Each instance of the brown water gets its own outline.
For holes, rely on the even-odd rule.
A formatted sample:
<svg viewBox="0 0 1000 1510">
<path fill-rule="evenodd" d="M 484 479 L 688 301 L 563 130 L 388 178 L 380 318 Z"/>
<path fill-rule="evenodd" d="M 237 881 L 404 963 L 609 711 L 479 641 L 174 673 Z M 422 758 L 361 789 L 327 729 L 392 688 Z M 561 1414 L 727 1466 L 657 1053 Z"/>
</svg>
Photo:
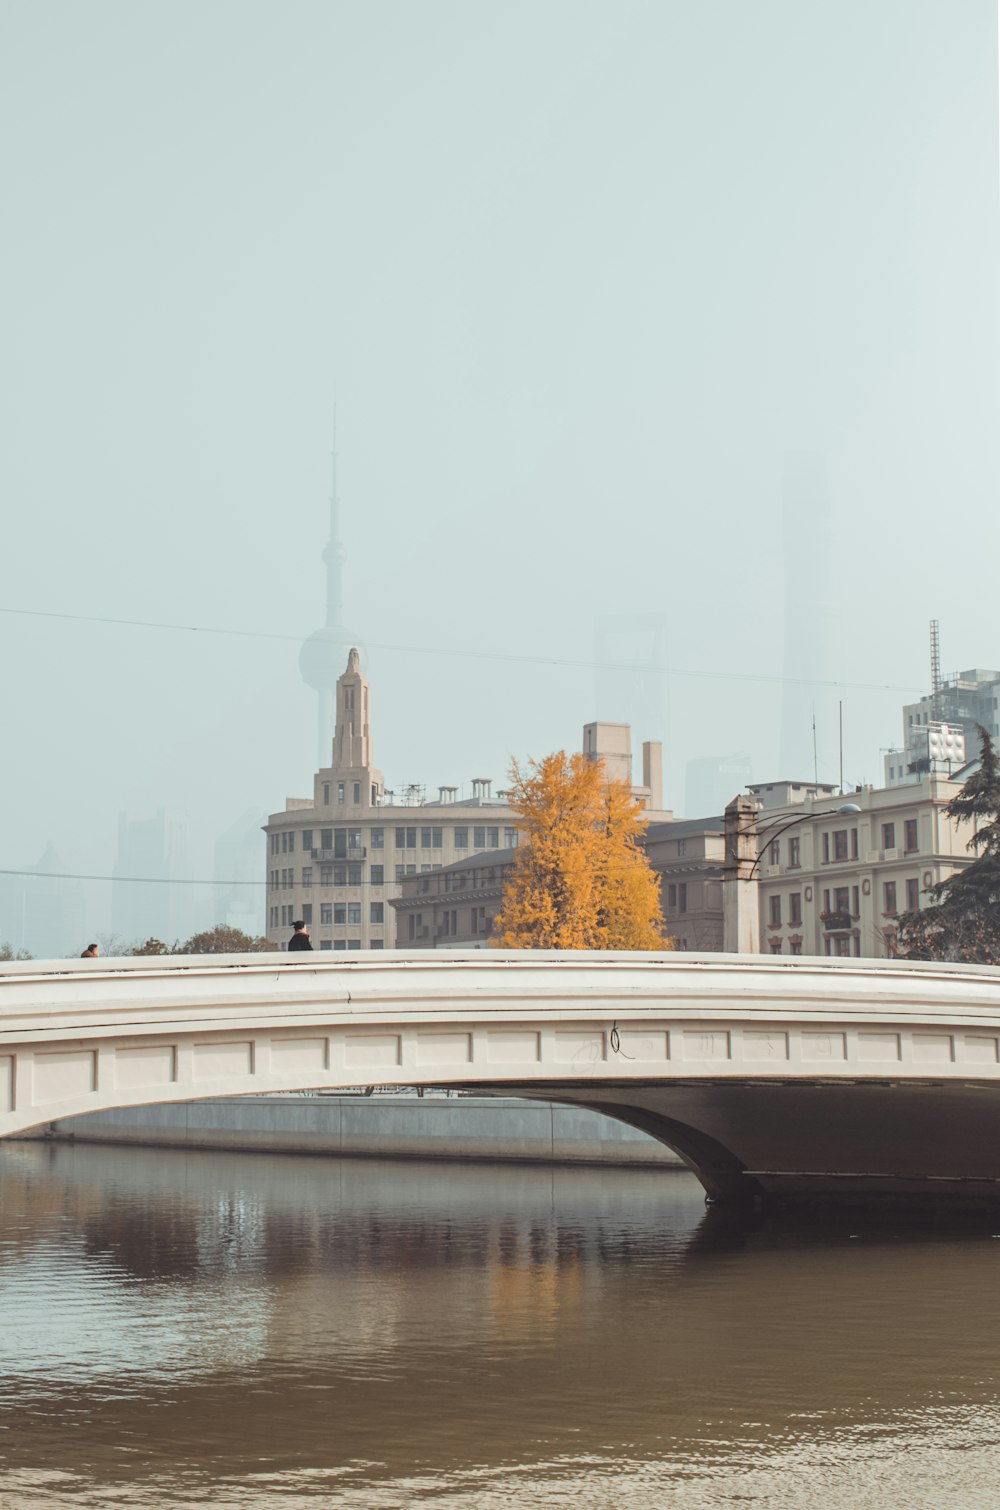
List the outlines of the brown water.
<svg viewBox="0 0 1000 1510">
<path fill-rule="evenodd" d="M 700 1190 L 687 1175 L 398 1164 L 22 1144 L 0 1145 L 0 1507 L 154 1506 L 294 1510 L 298 1507 L 638 1507 L 915 1510 L 1000 1505 L 1000 1241 L 989 1228 L 917 1230 L 843 1220 L 808 1226 L 768 1223 L 748 1229 L 704 1208 Z"/>
</svg>

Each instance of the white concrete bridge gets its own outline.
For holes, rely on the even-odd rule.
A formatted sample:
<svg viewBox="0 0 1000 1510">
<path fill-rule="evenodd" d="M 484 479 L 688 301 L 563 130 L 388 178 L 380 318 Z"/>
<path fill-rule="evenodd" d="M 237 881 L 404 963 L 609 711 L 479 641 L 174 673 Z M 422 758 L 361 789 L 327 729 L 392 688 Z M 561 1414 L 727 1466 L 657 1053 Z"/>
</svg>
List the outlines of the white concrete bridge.
<svg viewBox="0 0 1000 1510">
<path fill-rule="evenodd" d="M 505 953 L 492 951 L 465 953 L 207 956 L 0 964 L 0 1135 L 11 1136 L 81 1112 L 196 1098 L 378 1084 L 456 1086 L 589 1106 L 647 1131 L 678 1151 L 714 1197 L 968 1199 L 1000 1204 L 1000 968 L 694 954 Z"/>
</svg>

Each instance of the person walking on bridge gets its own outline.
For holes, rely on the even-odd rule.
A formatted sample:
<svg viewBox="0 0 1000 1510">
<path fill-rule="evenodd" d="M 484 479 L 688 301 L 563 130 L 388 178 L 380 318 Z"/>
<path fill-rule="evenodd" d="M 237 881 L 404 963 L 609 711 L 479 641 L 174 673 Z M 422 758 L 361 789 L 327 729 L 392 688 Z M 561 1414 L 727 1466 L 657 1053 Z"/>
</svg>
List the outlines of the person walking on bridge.
<svg viewBox="0 0 1000 1510">
<path fill-rule="evenodd" d="M 287 945 L 288 952 L 305 950 L 312 951 L 313 948 L 305 922 L 300 920 L 293 923 L 293 934 Z"/>
</svg>

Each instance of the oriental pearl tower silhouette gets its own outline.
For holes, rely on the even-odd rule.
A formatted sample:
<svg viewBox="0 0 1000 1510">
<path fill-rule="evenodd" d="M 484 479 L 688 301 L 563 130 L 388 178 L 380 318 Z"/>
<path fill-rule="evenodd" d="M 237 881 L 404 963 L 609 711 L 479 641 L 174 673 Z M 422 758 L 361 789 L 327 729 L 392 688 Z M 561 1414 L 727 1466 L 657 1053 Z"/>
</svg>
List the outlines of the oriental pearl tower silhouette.
<svg viewBox="0 0 1000 1510">
<path fill-rule="evenodd" d="M 316 631 L 303 643 L 299 658 L 300 671 L 304 681 L 318 694 L 318 765 L 323 770 L 331 765 L 335 718 L 337 681 L 343 668 L 344 648 L 361 645 L 359 637 L 343 625 L 343 565 L 346 553 L 340 538 L 339 502 L 337 484 L 336 422 L 335 421 L 330 504 L 330 535 L 322 556 L 326 569 L 326 617 L 324 626 Z"/>
</svg>

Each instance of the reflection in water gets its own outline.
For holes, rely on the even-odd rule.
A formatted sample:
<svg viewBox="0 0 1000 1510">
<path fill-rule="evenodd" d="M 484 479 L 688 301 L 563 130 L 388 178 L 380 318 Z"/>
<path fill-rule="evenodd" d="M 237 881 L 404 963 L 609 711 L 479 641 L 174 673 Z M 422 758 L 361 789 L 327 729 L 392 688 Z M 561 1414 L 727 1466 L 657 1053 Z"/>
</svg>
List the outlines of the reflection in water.
<svg viewBox="0 0 1000 1510">
<path fill-rule="evenodd" d="M 0 1147 L 0 1506 L 325 1506 L 559 1506 L 716 1507 L 993 1506 L 1000 1437 L 997 1281 L 1000 1243 L 988 1230 L 874 1228 L 855 1216 L 813 1225 L 745 1224 L 704 1205 L 696 1182 L 680 1174 L 415 1165 L 9 1143 Z"/>
</svg>

